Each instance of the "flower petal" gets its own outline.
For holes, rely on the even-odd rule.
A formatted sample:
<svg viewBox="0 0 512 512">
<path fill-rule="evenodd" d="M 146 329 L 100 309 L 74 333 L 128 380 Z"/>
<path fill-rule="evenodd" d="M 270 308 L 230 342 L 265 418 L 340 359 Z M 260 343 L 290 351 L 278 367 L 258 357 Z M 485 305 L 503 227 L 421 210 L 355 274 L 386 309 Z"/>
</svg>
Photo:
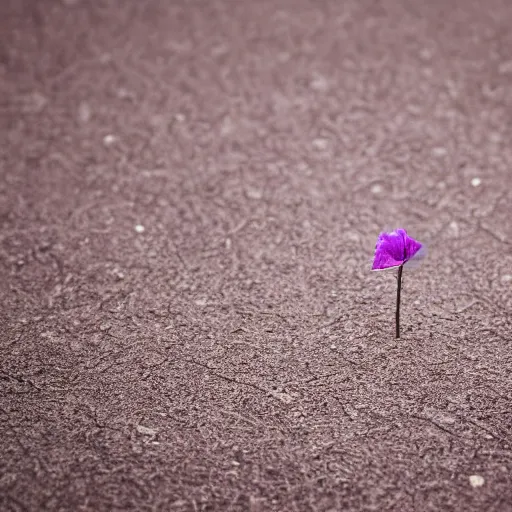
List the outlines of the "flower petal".
<svg viewBox="0 0 512 512">
<path fill-rule="evenodd" d="M 414 257 L 422 247 L 422 244 L 414 239 L 410 237 L 405 234 L 405 247 L 406 261 Z"/>
<path fill-rule="evenodd" d="M 389 233 L 380 233 L 376 246 L 372 270 L 380 270 L 395 267 L 402 265 L 415 255 L 421 249 L 422 244 L 408 236 L 404 229 L 399 229 Z"/>
</svg>

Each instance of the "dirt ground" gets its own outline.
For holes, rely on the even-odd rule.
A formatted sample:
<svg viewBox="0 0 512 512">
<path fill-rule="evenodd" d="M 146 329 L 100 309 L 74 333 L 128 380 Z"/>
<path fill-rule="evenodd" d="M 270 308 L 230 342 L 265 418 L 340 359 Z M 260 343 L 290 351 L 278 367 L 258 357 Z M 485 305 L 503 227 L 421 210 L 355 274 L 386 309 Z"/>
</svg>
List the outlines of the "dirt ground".
<svg viewBox="0 0 512 512">
<path fill-rule="evenodd" d="M 258 0 L 2 0 L 0 6 L 0 509 L 4 511 L 402 511 L 512 511 L 512 9 L 509 0 Z M 430 248 L 423 266 L 404 275 L 401 340 L 394 340 L 395 275 L 369 272 L 378 231 L 402 226 Z"/>
</svg>

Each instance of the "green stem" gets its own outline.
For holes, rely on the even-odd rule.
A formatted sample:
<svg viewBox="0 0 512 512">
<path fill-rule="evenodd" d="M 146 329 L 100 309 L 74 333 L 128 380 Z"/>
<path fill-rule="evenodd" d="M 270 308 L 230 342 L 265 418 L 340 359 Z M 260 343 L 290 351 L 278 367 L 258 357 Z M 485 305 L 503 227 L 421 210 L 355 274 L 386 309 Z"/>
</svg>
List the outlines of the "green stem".
<svg viewBox="0 0 512 512">
<path fill-rule="evenodd" d="M 396 314 L 396 339 L 400 338 L 400 305 L 401 287 L 402 277 L 403 265 L 401 265 L 398 269 L 397 287 L 397 291 Z"/>
</svg>

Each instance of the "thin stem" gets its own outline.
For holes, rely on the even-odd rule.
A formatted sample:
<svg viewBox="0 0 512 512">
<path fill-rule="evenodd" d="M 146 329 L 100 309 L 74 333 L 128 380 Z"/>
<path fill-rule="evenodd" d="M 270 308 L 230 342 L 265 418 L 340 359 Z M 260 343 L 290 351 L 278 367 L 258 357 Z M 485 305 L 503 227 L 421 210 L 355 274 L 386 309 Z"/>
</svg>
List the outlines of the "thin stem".
<svg viewBox="0 0 512 512">
<path fill-rule="evenodd" d="M 401 287 L 402 277 L 403 265 L 402 265 L 398 267 L 397 286 L 397 291 L 396 314 L 396 338 L 400 338 L 400 305 Z"/>
</svg>

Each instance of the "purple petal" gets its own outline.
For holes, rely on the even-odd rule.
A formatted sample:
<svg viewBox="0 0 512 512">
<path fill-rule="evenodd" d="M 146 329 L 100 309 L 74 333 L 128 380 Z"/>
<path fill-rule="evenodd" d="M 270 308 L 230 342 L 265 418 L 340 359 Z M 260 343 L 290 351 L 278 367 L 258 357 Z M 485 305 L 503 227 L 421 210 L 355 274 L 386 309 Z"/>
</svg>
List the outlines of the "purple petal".
<svg viewBox="0 0 512 512">
<path fill-rule="evenodd" d="M 404 229 L 399 229 L 389 233 L 380 233 L 376 246 L 372 270 L 380 270 L 395 267 L 402 265 L 416 254 L 422 246 L 421 243 L 409 237 Z"/>
<path fill-rule="evenodd" d="M 406 257 L 405 261 L 407 261 L 414 257 L 422 247 L 422 244 L 414 239 L 408 236 L 407 235 L 404 230 L 405 238 L 404 237 L 405 242 L 405 251 Z"/>
</svg>

